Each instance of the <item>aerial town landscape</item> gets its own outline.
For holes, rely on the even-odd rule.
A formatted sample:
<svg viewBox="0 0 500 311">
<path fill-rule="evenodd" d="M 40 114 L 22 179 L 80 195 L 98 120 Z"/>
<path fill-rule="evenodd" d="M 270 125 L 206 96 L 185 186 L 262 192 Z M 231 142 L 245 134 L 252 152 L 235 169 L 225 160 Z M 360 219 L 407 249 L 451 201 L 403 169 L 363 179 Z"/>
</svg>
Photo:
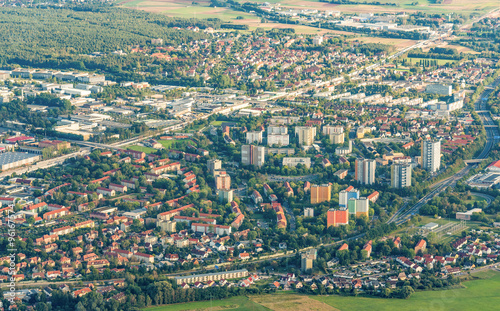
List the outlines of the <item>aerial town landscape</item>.
<svg viewBox="0 0 500 311">
<path fill-rule="evenodd" d="M 0 0 L 0 286 L 0 310 L 73 311 L 164 310 L 497 310 L 500 300 L 500 5 L 495 0 L 390 0 L 386 2 L 349 0 L 281 0 L 248 2 L 237 0 L 182 0 L 52 1 Z"/>
</svg>

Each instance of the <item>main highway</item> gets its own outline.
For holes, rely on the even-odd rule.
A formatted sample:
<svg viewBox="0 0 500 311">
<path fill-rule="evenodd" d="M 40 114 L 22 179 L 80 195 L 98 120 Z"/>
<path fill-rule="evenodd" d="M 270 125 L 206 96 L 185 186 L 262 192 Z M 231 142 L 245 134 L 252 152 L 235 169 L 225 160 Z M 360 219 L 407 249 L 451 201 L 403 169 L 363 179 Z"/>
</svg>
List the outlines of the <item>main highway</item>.
<svg viewBox="0 0 500 311">
<path fill-rule="evenodd" d="M 475 110 L 483 123 L 486 133 L 486 142 L 482 151 L 475 159 L 478 160 L 483 160 L 488 158 L 489 154 L 495 143 L 499 141 L 500 137 L 500 134 L 498 126 L 492 118 L 490 112 L 486 108 L 486 102 L 491 93 L 500 83 L 500 76 L 484 90 L 474 104 Z M 473 168 L 477 166 L 477 164 L 472 165 L 468 165 L 449 178 L 437 184 L 435 188 L 424 196 L 419 201 L 409 208 L 404 207 L 397 211 L 395 215 L 388 220 L 388 224 L 394 222 L 399 225 L 405 222 L 413 216 L 418 213 L 421 207 L 445 190 L 446 188 L 454 186 L 458 180 L 462 179 Z"/>
</svg>

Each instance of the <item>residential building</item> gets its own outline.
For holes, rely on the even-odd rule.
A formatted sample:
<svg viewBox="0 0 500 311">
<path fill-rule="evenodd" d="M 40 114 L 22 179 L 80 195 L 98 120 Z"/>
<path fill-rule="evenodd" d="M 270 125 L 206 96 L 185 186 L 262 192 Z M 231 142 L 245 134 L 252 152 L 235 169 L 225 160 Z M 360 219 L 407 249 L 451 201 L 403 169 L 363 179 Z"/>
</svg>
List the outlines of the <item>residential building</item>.
<svg viewBox="0 0 500 311">
<path fill-rule="evenodd" d="M 211 159 L 207 161 L 207 167 L 208 171 L 212 174 L 216 171 L 221 170 L 222 166 L 222 161 L 218 159 Z"/>
<path fill-rule="evenodd" d="M 285 126 L 269 126 L 267 129 L 267 133 L 269 138 L 269 135 L 277 135 L 288 134 L 288 128 Z"/>
<path fill-rule="evenodd" d="M 161 231 L 172 232 L 176 232 L 176 222 L 174 221 L 157 221 L 157 227 L 160 227 Z"/>
<path fill-rule="evenodd" d="M 425 252 L 427 243 L 426 241 L 422 239 L 422 240 L 419 241 L 415 247 L 415 254 L 419 253 L 418 252 L 418 251 Z"/>
<path fill-rule="evenodd" d="M 276 145 L 281 146 L 288 146 L 289 144 L 289 135 L 287 134 L 268 134 L 267 139 L 267 145 L 270 146 Z"/>
<path fill-rule="evenodd" d="M 434 94 L 447 96 L 451 96 L 452 92 L 452 85 L 442 84 L 428 84 L 426 87 L 426 93 L 430 93 Z"/>
<path fill-rule="evenodd" d="M 344 128 L 340 126 L 334 126 L 328 125 L 323 127 L 323 134 L 328 136 L 330 140 L 331 143 L 336 144 L 343 144 L 345 139 Z"/>
<path fill-rule="evenodd" d="M 348 187 L 348 188 L 339 192 L 339 207 L 346 207 L 348 206 L 348 202 L 351 198 L 358 199 L 359 199 L 359 190 L 358 190 L 351 186 Z"/>
<path fill-rule="evenodd" d="M 343 208 L 335 209 L 329 209 L 327 212 L 327 227 L 333 226 L 336 227 L 340 225 L 348 225 L 349 223 L 349 216 L 348 209 L 344 207 Z"/>
<path fill-rule="evenodd" d="M 264 202 L 263 201 L 263 199 L 261 195 L 258 191 L 254 190 L 251 196 L 251 197 L 256 205 L 257 204 Z"/>
<path fill-rule="evenodd" d="M 316 134 L 316 127 L 312 126 L 313 127 L 303 126 L 298 126 L 296 127 L 295 128 L 295 134 L 298 138 L 298 143 L 303 146 L 310 146 L 313 144 Z"/>
<path fill-rule="evenodd" d="M 353 141 L 349 140 L 349 144 L 348 147 L 340 146 L 335 149 L 335 154 L 339 156 L 343 156 L 348 155 L 351 153 L 352 153 L 352 142 Z"/>
<path fill-rule="evenodd" d="M 301 271 L 306 272 L 311 271 L 313 267 L 313 262 L 314 260 L 312 255 L 306 253 L 301 255 Z"/>
<path fill-rule="evenodd" d="M 262 143 L 262 137 L 263 139 L 262 131 L 250 131 L 246 133 L 246 143 L 249 144 L 255 143 L 259 144 Z"/>
<path fill-rule="evenodd" d="M 340 179 L 345 179 L 343 178 L 347 177 L 348 171 L 347 169 L 341 169 L 337 171 L 334 174 L 334 176 L 338 177 Z"/>
<path fill-rule="evenodd" d="M 239 270 L 235 270 L 203 274 L 199 274 L 183 276 L 178 276 L 174 278 L 177 284 L 179 285 L 183 283 L 189 284 L 197 282 L 219 281 L 221 280 L 241 278 L 248 276 L 248 270 L 244 269 Z"/>
<path fill-rule="evenodd" d="M 412 172 L 412 168 L 411 164 L 393 164 L 391 168 L 391 186 L 394 188 L 399 188 L 410 187 L 411 185 Z"/>
<path fill-rule="evenodd" d="M 357 217 L 364 216 L 369 217 L 369 202 L 370 202 L 366 197 L 362 197 L 358 199 L 351 198 L 348 202 L 348 208 L 349 214 L 354 215 Z"/>
<path fill-rule="evenodd" d="M 304 217 L 314 217 L 314 209 L 312 208 L 304 208 Z"/>
<path fill-rule="evenodd" d="M 295 167 L 300 164 L 304 165 L 305 167 L 310 168 L 311 166 L 311 159 L 309 158 L 288 157 L 287 157 L 284 157 L 283 160 L 283 166 L 294 167 Z"/>
<path fill-rule="evenodd" d="M 224 171 L 218 171 L 215 176 L 216 190 L 222 190 L 220 189 L 229 190 L 231 187 L 231 179 L 230 175 L 226 174 L 226 172 Z"/>
<path fill-rule="evenodd" d="M 322 36 L 317 36 L 313 38 L 313 44 L 316 45 L 320 45 L 322 44 L 324 39 L 323 38 Z"/>
<path fill-rule="evenodd" d="M 441 141 L 433 141 L 427 140 L 422 142 L 421 154 L 422 160 L 422 167 L 429 172 L 434 173 L 440 169 L 441 155 Z"/>
<path fill-rule="evenodd" d="M 329 135 L 335 133 L 339 133 L 337 134 L 344 133 L 344 128 L 341 126 L 325 125 L 323 128 L 323 134 L 328 136 Z"/>
<path fill-rule="evenodd" d="M 355 164 L 355 178 L 359 183 L 367 185 L 370 185 L 375 183 L 375 179 L 376 161 L 372 159 L 356 159 Z"/>
<path fill-rule="evenodd" d="M 242 164 L 247 165 L 254 165 L 259 166 L 259 167 L 263 165 L 265 161 L 265 147 L 250 145 L 242 145 L 241 150 L 241 160 Z"/>
<path fill-rule="evenodd" d="M 331 198 L 331 185 L 327 184 L 322 184 L 324 185 L 311 185 L 310 191 L 311 193 L 311 204 L 317 204 L 323 202 L 329 202 Z"/>
<path fill-rule="evenodd" d="M 329 138 L 331 143 L 334 144 L 343 144 L 345 140 L 345 134 L 343 133 L 331 133 L 333 134 L 329 134 Z"/>
<path fill-rule="evenodd" d="M 219 190 L 219 201 L 222 203 L 229 203 L 233 201 L 234 190 L 226 189 L 221 189 L 223 190 Z"/>
</svg>

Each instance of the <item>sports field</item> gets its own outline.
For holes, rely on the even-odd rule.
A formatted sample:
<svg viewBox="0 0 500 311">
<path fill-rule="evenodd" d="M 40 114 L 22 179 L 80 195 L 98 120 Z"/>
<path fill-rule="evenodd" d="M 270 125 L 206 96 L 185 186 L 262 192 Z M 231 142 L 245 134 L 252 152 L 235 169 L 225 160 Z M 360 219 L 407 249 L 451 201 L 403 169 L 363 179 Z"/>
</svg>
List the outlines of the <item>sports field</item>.
<svg viewBox="0 0 500 311">
<path fill-rule="evenodd" d="M 145 147 L 144 146 L 132 145 L 133 146 L 128 146 L 127 149 L 132 150 L 145 152 L 146 154 L 155 153 L 157 150 L 153 148 Z"/>
<path fill-rule="evenodd" d="M 464 282 L 460 288 L 448 290 L 417 292 L 408 299 L 392 299 L 332 296 L 306 296 L 283 293 L 245 297 L 234 297 L 224 300 L 209 302 L 201 302 L 155 307 L 144 309 L 148 311 L 217 310 L 273 310 L 278 311 L 301 310 L 309 311 L 348 310 L 370 311 L 389 310 L 439 310 L 444 311 L 453 310 L 470 311 L 481 310 L 495 310 L 500 304 L 500 296 L 498 292 L 500 288 L 500 272 L 485 271 L 478 274 L 482 279 Z"/>
<path fill-rule="evenodd" d="M 187 139 L 173 139 L 171 140 L 158 140 L 159 143 L 163 145 L 163 147 L 167 149 L 171 148 L 174 143 L 188 144 L 188 143 L 194 146 L 196 146 L 196 143 L 191 140 Z"/>
</svg>

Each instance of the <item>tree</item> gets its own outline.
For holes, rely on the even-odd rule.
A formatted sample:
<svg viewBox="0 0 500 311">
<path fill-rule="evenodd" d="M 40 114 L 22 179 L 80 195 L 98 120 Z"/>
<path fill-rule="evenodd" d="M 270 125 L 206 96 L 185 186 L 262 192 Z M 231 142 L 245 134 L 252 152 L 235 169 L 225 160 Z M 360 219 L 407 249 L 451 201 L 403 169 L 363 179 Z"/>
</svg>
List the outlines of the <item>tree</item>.
<svg viewBox="0 0 500 311">
<path fill-rule="evenodd" d="M 414 289 L 410 286 L 405 286 L 400 290 L 399 294 L 400 298 L 404 299 L 408 299 L 414 292 Z"/>
<path fill-rule="evenodd" d="M 85 307 L 84 306 L 80 300 L 76 306 L 75 310 L 78 311 L 87 311 Z"/>
</svg>

